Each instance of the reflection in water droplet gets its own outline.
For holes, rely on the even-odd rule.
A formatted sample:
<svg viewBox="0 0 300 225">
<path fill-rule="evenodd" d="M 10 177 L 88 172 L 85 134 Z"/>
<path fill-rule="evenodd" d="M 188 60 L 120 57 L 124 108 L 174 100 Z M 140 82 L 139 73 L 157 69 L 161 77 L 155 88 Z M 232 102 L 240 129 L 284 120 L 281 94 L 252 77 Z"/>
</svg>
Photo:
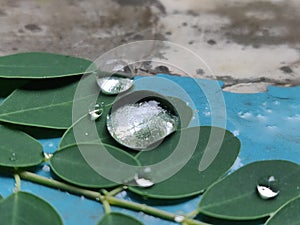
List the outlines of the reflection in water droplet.
<svg viewBox="0 0 300 225">
<path fill-rule="evenodd" d="M 11 153 L 11 156 L 9 158 L 10 161 L 16 161 L 17 160 L 16 153 Z"/>
<path fill-rule="evenodd" d="M 144 169 L 139 172 L 139 173 L 135 175 L 134 180 L 136 184 L 140 187 L 144 187 L 145 188 L 150 187 L 154 185 L 154 182 L 152 181 L 151 174 L 151 168 L 149 167 L 145 167 Z"/>
<path fill-rule="evenodd" d="M 140 150 L 145 149 L 156 143 L 164 138 L 176 130 L 179 122 L 179 118 L 167 110 L 161 107 L 160 103 L 155 100 L 151 100 L 143 102 L 134 104 L 128 104 L 120 107 L 107 116 L 107 127 L 109 132 L 114 139 L 125 146 L 136 150 Z"/>
<path fill-rule="evenodd" d="M 99 105 L 98 103 L 89 107 L 89 115 L 91 120 L 94 121 L 98 119 L 102 114 L 103 112 L 104 102 L 101 102 Z"/>
<path fill-rule="evenodd" d="M 108 77 L 97 77 L 97 83 L 103 93 L 106 94 L 112 95 L 117 94 L 124 92 L 128 90 L 133 86 L 134 82 L 133 77 L 128 77 L 118 74 L 114 74 Z"/>
<path fill-rule="evenodd" d="M 279 184 L 277 179 L 273 176 L 265 176 L 267 177 L 263 177 L 258 181 L 257 188 L 256 186 L 259 195 L 261 198 L 266 200 L 275 198 L 279 193 Z"/>
</svg>

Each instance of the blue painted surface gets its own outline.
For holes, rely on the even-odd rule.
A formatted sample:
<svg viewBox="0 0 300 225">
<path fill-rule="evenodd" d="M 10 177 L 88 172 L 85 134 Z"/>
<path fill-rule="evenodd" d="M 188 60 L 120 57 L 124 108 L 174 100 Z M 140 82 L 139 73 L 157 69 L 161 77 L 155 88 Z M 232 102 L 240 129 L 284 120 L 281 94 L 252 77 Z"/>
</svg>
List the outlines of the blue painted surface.
<svg viewBox="0 0 300 225">
<path fill-rule="evenodd" d="M 239 94 L 224 92 L 221 90 L 222 82 L 215 81 L 199 80 L 183 77 L 177 77 L 166 75 L 159 75 L 155 77 L 138 77 L 136 80 L 135 90 L 144 89 L 157 91 L 165 95 L 174 96 L 178 97 L 186 101 L 188 105 L 192 107 L 195 114 L 190 126 L 203 125 L 214 125 L 225 127 L 232 132 L 241 140 L 242 146 L 240 154 L 232 170 L 234 170 L 244 165 L 257 160 L 282 159 L 300 163 L 300 86 L 284 88 L 282 87 L 269 87 L 268 92 L 264 93 L 250 94 Z M 66 225 L 95 225 L 103 213 L 103 209 L 100 204 L 59 190 L 52 189 L 25 181 L 22 181 L 22 190 L 34 193 L 45 199 L 56 208 L 62 217 Z M 197 197 L 184 203 L 170 206 L 156 206 L 164 210 L 180 214 L 190 212 L 195 208 L 201 197 Z M 176 224 L 171 222 L 163 220 L 147 215 L 113 207 L 113 209 L 119 211 L 127 213 L 141 220 L 147 225 L 153 225 L 155 224 L 166 225 Z M 10 178 L 0 177 L 0 194 L 5 197 L 12 193 L 14 186 L 14 181 Z M 59 139 L 39 140 L 44 147 L 44 151 L 50 153 L 55 151 L 59 143 Z M 47 164 L 43 164 L 37 173 L 50 178 L 49 168 Z M 136 201 L 128 196 L 125 191 L 117 196 L 127 200 Z"/>
</svg>

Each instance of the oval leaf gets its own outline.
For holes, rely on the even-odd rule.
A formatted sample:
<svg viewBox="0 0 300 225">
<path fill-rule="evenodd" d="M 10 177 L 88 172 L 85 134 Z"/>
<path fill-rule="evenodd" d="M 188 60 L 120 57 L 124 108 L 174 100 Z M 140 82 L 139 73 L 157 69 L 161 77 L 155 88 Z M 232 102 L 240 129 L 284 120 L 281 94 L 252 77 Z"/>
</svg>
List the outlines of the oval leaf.
<svg viewBox="0 0 300 225">
<path fill-rule="evenodd" d="M 110 105 L 106 105 L 103 110 L 101 117 L 95 121 L 90 120 L 90 115 L 86 115 L 81 118 L 76 122 L 69 128 L 67 129 L 62 138 L 59 145 L 59 148 L 62 148 L 71 145 L 87 143 L 99 143 L 99 141 L 106 144 L 118 145 L 110 135 L 107 130 L 106 125 L 106 117 L 110 109 Z"/>
<path fill-rule="evenodd" d="M 98 99 L 106 104 L 110 104 L 113 98 L 102 95 L 98 97 L 99 93 L 99 89 L 96 83 L 95 76 L 91 75 L 79 80 L 87 86 L 85 93 L 76 93 L 81 95 L 74 98 L 78 82 L 72 82 L 64 86 L 46 88 L 41 90 L 31 89 L 18 89 L 11 94 L 2 104 L 0 107 L 0 121 L 16 124 L 57 129 L 66 129 L 72 125 L 73 105 L 76 104 L 77 108 L 81 109 L 79 113 L 77 109 L 77 119 L 88 113 L 89 106 Z"/>
<path fill-rule="evenodd" d="M 297 198 L 290 201 L 281 208 L 273 215 L 270 218 L 266 223 L 265 225 L 279 225 L 288 224 L 299 225 L 300 223 L 300 213 L 299 215 L 300 207 L 300 197 Z"/>
<path fill-rule="evenodd" d="M 204 214 L 214 217 L 237 220 L 246 220 L 262 218 L 268 216 L 279 208 L 288 201 L 300 194 L 299 185 L 300 187 L 300 166 L 292 162 L 277 160 L 272 160 L 268 161 L 261 161 L 252 163 L 241 168 L 209 188 L 204 194 L 199 205 L 199 211 Z M 272 199 L 263 199 L 258 195 L 257 186 L 261 180 L 267 177 L 271 177 L 272 180 L 276 179 L 278 182 L 279 195 Z"/>
<path fill-rule="evenodd" d="M 24 192 L 18 192 L 11 195 L 5 199 L 0 202 L 0 218 L 1 224 L 10 225 L 22 225 L 33 224 L 54 225 L 63 225 L 62 219 L 51 205 L 42 199 L 32 194 Z"/>
<path fill-rule="evenodd" d="M 37 165 L 41 163 L 44 159 L 43 152 L 43 148 L 41 144 L 35 139 L 25 133 L 21 131 L 11 129 L 0 124 L 0 166 L 11 167 L 27 167 Z"/>
<path fill-rule="evenodd" d="M 149 188 L 142 188 L 133 186 L 129 188 L 130 191 L 148 198 L 167 199 L 176 199 L 189 197 L 203 192 L 205 189 L 222 176 L 230 169 L 238 155 L 240 147 L 240 141 L 229 132 L 220 128 L 212 128 L 220 134 L 224 134 L 223 140 L 220 146 L 214 144 L 206 148 L 212 129 L 211 127 L 193 127 L 179 131 L 169 137 L 155 149 L 140 153 L 137 158 L 143 166 L 150 166 L 153 176 L 163 176 L 164 172 L 169 170 L 172 171 L 181 161 L 186 155 L 191 154 L 189 159 L 177 173 Z M 215 158 L 207 169 L 203 171 L 199 170 L 199 165 L 205 151 L 212 152 L 218 151 L 218 152 Z M 169 158 L 174 152 L 175 147 L 180 154 L 173 159 Z M 162 161 L 170 159 L 166 164 Z M 161 165 L 157 167 L 157 163 Z M 155 165 L 152 169 L 151 165 Z"/>
<path fill-rule="evenodd" d="M 3 78 L 46 78 L 63 77 L 84 74 L 90 73 L 96 70 L 96 66 L 91 61 L 84 59 L 63 55 L 43 52 L 42 52 L 28 52 L 24 53 L 21 53 L 5 56 L 0 57 L 0 77 Z"/>
<path fill-rule="evenodd" d="M 97 225 L 133 225 L 143 225 L 143 223 L 132 217 L 124 214 L 115 212 L 110 212 L 112 213 L 106 214 L 104 215 Z"/>
<path fill-rule="evenodd" d="M 113 187 L 119 184 L 104 177 L 95 171 L 103 169 L 108 169 L 112 171 L 112 173 L 121 173 L 122 168 L 110 168 L 108 162 L 101 162 L 101 158 L 99 158 L 99 152 L 106 151 L 110 154 L 115 158 L 123 163 L 136 166 L 138 163 L 132 156 L 125 152 L 112 146 L 107 145 L 95 144 L 83 144 L 79 145 L 75 145 L 66 147 L 56 152 L 50 161 L 51 168 L 54 173 L 59 177 L 64 180 L 68 182 L 79 186 L 91 188 L 102 188 Z M 84 151 L 94 157 L 94 160 L 99 162 L 92 168 L 85 159 L 82 154 Z M 132 179 L 134 175 L 132 173 L 132 177 L 124 177 L 123 180 Z"/>
</svg>

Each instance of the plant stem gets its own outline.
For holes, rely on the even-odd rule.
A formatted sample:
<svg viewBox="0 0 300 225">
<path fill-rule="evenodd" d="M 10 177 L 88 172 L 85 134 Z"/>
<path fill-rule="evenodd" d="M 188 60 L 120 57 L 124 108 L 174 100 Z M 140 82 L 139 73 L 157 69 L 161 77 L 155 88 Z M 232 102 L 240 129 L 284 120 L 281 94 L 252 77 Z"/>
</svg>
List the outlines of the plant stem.
<svg viewBox="0 0 300 225">
<path fill-rule="evenodd" d="M 24 172 L 20 172 L 19 174 L 22 179 L 24 179 L 37 183 L 47 186 L 63 190 L 67 191 L 74 194 L 81 195 L 82 195 L 90 199 L 91 199 L 99 201 L 104 197 L 98 192 L 92 191 L 80 188 L 58 181 L 40 176 L 34 173 L 23 171 Z"/>
<path fill-rule="evenodd" d="M 110 211 L 110 205 L 114 205 L 120 207 L 127 208 L 135 211 L 139 211 L 164 219 L 177 222 L 175 219 L 178 215 L 171 213 L 143 204 L 128 201 L 117 198 L 111 195 L 114 193 L 121 190 L 119 187 L 111 192 L 107 192 L 104 196 L 97 192 L 84 189 L 80 188 L 58 181 L 43 177 L 34 173 L 24 171 L 19 173 L 19 176 L 24 179 L 50 187 L 56 188 L 67 191 L 74 194 L 81 195 L 94 200 L 102 202 L 106 213 Z M 189 225 L 209 225 L 209 224 L 195 220 L 185 217 L 182 223 Z"/>
<path fill-rule="evenodd" d="M 20 177 L 18 173 L 15 173 L 14 175 L 15 183 L 15 187 L 14 192 L 19 192 L 21 189 L 21 181 Z"/>
<path fill-rule="evenodd" d="M 195 210 L 191 212 L 186 215 L 187 217 L 192 218 L 199 214 L 199 208 L 195 209 Z"/>
</svg>

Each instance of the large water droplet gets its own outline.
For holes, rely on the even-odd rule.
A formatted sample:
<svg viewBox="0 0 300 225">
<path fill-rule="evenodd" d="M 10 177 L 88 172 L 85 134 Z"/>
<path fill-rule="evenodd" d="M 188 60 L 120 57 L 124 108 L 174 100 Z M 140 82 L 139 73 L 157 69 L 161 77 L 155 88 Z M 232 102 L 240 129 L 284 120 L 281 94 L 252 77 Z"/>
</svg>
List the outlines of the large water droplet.
<svg viewBox="0 0 300 225">
<path fill-rule="evenodd" d="M 101 118 L 101 116 L 103 112 L 104 102 L 102 102 L 99 104 L 91 105 L 89 108 L 89 114 L 90 118 L 92 121 L 97 120 L 100 116 Z"/>
<path fill-rule="evenodd" d="M 263 177 L 258 181 L 257 188 L 256 186 L 259 195 L 261 198 L 266 200 L 275 198 L 279 193 L 279 183 L 277 179 L 273 176 L 265 176 L 267 177 Z"/>
<path fill-rule="evenodd" d="M 16 161 L 17 160 L 16 153 L 12 152 L 14 153 L 11 153 L 11 156 L 9 158 L 10 161 Z"/>
<path fill-rule="evenodd" d="M 179 122 L 178 116 L 173 114 L 168 110 L 163 107 L 162 103 L 156 100 L 147 100 L 149 101 L 144 101 L 133 104 L 126 104 L 120 107 L 108 114 L 107 119 L 107 127 L 109 132 L 114 139 L 121 144 L 132 149 L 139 150 L 144 150 L 150 147 L 170 134 L 176 130 Z"/>
</svg>

